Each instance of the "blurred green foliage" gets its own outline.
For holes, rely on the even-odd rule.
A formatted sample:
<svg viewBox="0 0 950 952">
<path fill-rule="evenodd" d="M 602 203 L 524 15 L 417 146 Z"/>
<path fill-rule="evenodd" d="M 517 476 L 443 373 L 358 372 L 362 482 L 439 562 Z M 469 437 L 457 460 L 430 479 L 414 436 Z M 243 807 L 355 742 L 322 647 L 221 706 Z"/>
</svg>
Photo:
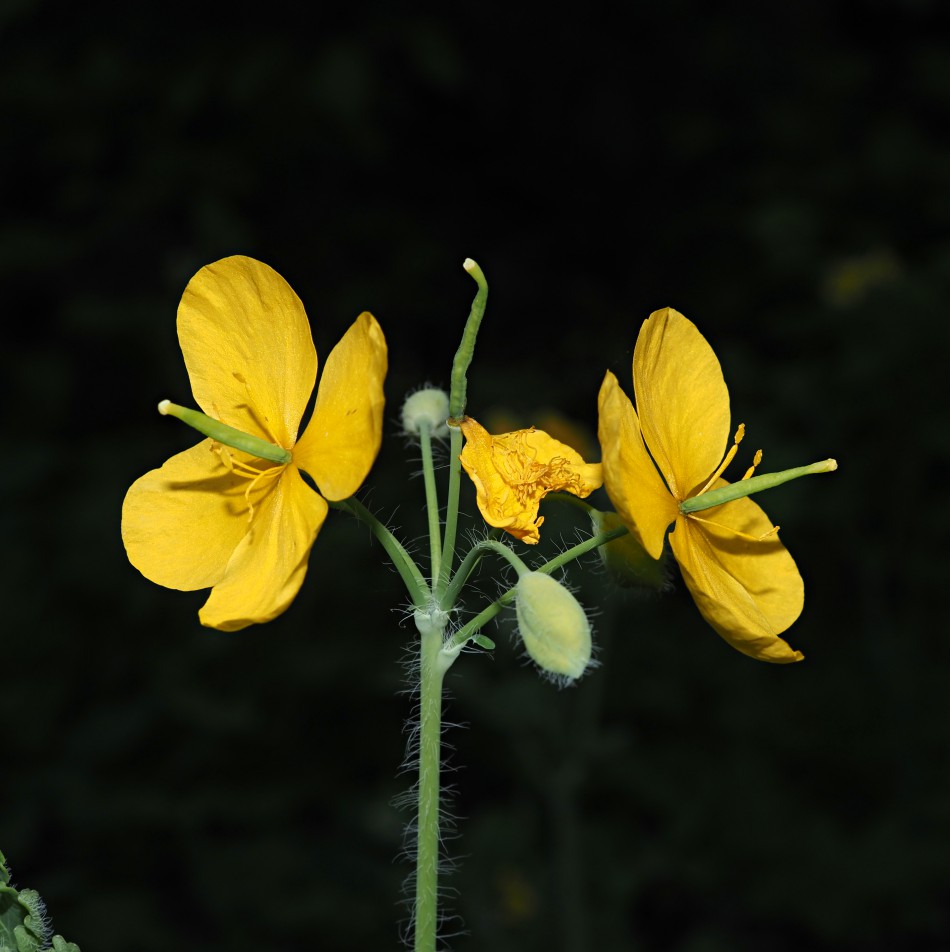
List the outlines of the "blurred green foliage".
<svg viewBox="0 0 950 952">
<path fill-rule="evenodd" d="M 689 0 L 629 8 L 592 8 L 539 18 L 519 8 L 398 7 L 376 1 L 298 14 L 256 6 L 19 2 L 0 11 L 0 190 L 0 276 L 5 316 L 5 426 L 13 450 L 1 472 L 5 532 L 0 844 L 20 875 L 48 899 L 62 931 L 98 952 L 393 947 L 406 864 L 401 862 L 404 722 L 411 710 L 401 669 L 413 638 L 397 579 L 366 532 L 334 513 L 317 543 L 302 596 L 281 620 L 231 636 L 198 627 L 201 597 L 153 587 L 125 562 L 117 526 L 124 489 L 192 439 L 153 409 L 161 397 L 188 403 L 189 388 L 175 337 L 175 310 L 186 281 L 201 265 L 232 252 L 255 255 L 280 270 L 305 301 L 321 356 L 363 308 L 377 315 L 391 344 L 390 433 L 363 497 L 419 540 L 423 488 L 396 432 L 401 397 L 424 380 L 444 384 L 473 291 L 461 260 L 478 259 L 493 289 L 468 388 L 473 415 L 503 409 L 529 424 L 555 408 L 593 433 L 596 391 L 608 366 L 626 385 L 637 327 L 652 309 L 671 304 L 695 321 L 718 353 L 750 451 L 762 445 L 768 470 L 836 455 L 839 473 L 775 490 L 764 503 L 806 578 L 806 611 L 788 636 L 807 661 L 788 669 L 756 664 L 730 650 L 703 624 L 684 589 L 647 601 L 612 591 L 592 559 L 578 595 L 593 611 L 600 668 L 571 691 L 557 692 L 524 663 L 503 624 L 494 657 L 463 657 L 449 675 L 451 729 L 457 869 L 447 880 L 462 929 L 453 949 L 883 952 L 950 948 L 947 645 L 943 591 L 950 512 L 940 479 L 950 454 L 943 367 L 950 342 L 950 32 L 937 0 L 712 7 Z M 546 552 L 581 526 L 548 505 Z"/>
<path fill-rule="evenodd" d="M 0 952 L 37 952 L 42 949 L 52 948 L 56 952 L 79 952 L 78 946 L 63 939 L 61 935 L 53 935 L 51 923 L 44 902 L 34 889 L 18 889 L 10 884 L 10 874 L 4 855 L 0 851 Z"/>
</svg>

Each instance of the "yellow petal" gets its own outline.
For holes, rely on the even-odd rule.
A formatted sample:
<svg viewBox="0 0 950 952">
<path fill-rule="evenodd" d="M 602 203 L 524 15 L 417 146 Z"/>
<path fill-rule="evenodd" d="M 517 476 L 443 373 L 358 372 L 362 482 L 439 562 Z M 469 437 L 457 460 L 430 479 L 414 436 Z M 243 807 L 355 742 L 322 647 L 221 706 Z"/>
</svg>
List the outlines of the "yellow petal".
<svg viewBox="0 0 950 952">
<path fill-rule="evenodd" d="M 459 459 L 476 486 L 476 500 L 485 521 L 530 544 L 539 542 L 539 528 L 543 521 L 538 515 L 539 503 L 549 491 L 566 491 L 583 498 L 603 484 L 601 464 L 589 464 L 572 448 L 533 428 L 492 436 L 474 419 L 466 417 L 459 423 L 467 442 Z"/>
<path fill-rule="evenodd" d="M 687 585 L 702 615 L 725 640 L 738 650 L 756 659 L 779 663 L 799 661 L 804 657 L 779 636 L 798 618 L 803 606 L 803 583 L 793 559 L 774 533 L 762 539 L 772 528 L 771 522 L 758 505 L 749 498 L 743 498 L 698 514 L 694 517 L 680 517 L 670 539 L 672 550 L 680 566 Z"/>
<path fill-rule="evenodd" d="M 163 466 L 144 475 L 131 486 L 124 500 L 121 531 L 129 559 L 144 576 L 157 584 L 180 590 L 195 590 L 212 586 L 219 581 L 235 548 L 248 530 L 248 506 L 244 493 L 250 482 L 247 477 L 235 474 L 224 465 L 211 440 L 205 441 L 169 459 Z M 267 490 L 262 479 L 253 502 Z"/>
<path fill-rule="evenodd" d="M 644 440 L 675 498 L 681 501 L 706 481 L 722 460 L 729 435 L 730 421 L 729 396 L 718 361 L 712 349 L 691 321 L 673 309 L 667 308 L 653 313 L 641 328 L 634 351 L 633 372 L 636 404 Z"/>
<path fill-rule="evenodd" d="M 522 517 L 522 523 L 513 534 L 519 538 L 530 537 L 529 541 L 536 543 L 539 537 L 530 514 L 526 516 L 515 498 L 513 491 L 495 465 L 493 455 L 493 441 L 488 431 L 473 419 L 466 417 L 460 423 L 466 442 L 459 460 L 474 483 L 476 491 L 476 502 L 485 521 L 496 528 L 509 529 Z"/>
<path fill-rule="evenodd" d="M 387 345 L 380 326 L 371 314 L 364 312 L 349 329 L 327 358 L 320 381 L 313 416 L 294 451 L 295 462 L 313 478 L 322 494 L 329 500 L 337 501 L 353 495 L 365 479 L 379 451 L 382 435 L 384 400 L 383 385 L 387 369 Z"/>
<path fill-rule="evenodd" d="M 277 272 L 261 262 L 242 256 L 227 257 L 201 269 L 187 285 L 178 310 L 178 335 L 196 402 L 208 416 L 291 450 L 316 377 L 317 359 L 306 314 L 297 295 Z"/>
<path fill-rule="evenodd" d="M 636 411 L 613 374 L 607 372 L 599 394 L 599 418 L 598 435 L 601 445 L 605 488 L 615 508 L 630 531 L 652 558 L 658 559 L 662 553 L 667 528 L 677 517 L 677 506 L 645 448 Z"/>
<path fill-rule="evenodd" d="M 222 579 L 215 585 L 209 598 L 198 614 L 203 625 L 227 631 L 236 631 L 252 624 L 270 621 L 287 609 L 299 590 L 305 576 L 310 551 L 328 511 L 327 502 L 309 487 L 293 465 L 289 464 L 256 508 L 250 528 L 233 552 Z"/>
</svg>

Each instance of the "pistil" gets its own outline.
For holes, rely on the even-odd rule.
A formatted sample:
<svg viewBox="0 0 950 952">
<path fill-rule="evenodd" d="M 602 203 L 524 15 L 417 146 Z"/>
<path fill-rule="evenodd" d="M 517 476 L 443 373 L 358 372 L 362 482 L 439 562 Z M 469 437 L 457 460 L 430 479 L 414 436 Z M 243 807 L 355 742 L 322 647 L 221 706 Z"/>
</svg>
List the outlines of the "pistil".
<svg viewBox="0 0 950 952">
<path fill-rule="evenodd" d="M 812 464 L 783 471 L 744 478 L 738 482 L 730 484 L 693 496 L 679 503 L 679 511 L 684 514 L 700 511 L 777 486 L 789 481 L 806 475 L 824 473 L 835 471 L 838 467 L 836 460 L 827 459 Z"/>
<path fill-rule="evenodd" d="M 171 415 L 181 420 L 190 426 L 219 443 L 242 451 L 259 458 L 282 464 L 290 463 L 292 456 L 291 451 L 215 420 L 201 412 L 172 403 L 168 400 L 162 400 L 158 405 L 159 412 L 163 415 Z"/>
</svg>

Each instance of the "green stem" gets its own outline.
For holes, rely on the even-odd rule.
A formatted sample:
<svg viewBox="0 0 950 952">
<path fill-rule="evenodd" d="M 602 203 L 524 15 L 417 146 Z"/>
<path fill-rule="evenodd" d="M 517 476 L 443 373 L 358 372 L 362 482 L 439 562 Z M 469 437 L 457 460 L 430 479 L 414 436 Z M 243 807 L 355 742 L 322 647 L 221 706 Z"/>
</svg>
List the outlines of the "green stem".
<svg viewBox="0 0 950 952">
<path fill-rule="evenodd" d="M 444 589 L 452 570 L 454 558 L 458 523 L 459 502 L 461 479 L 461 465 L 459 459 L 463 444 L 463 436 L 460 428 L 451 426 L 449 468 L 449 479 L 440 577 L 436 586 L 436 593 L 440 594 Z"/>
<path fill-rule="evenodd" d="M 553 558 L 534 571 L 550 574 L 569 562 L 581 557 L 591 551 L 628 533 L 627 527 L 622 525 L 612 529 L 598 533 L 586 540 L 566 550 L 559 555 Z"/>
<path fill-rule="evenodd" d="M 438 496 L 433 463 L 431 436 L 431 428 L 428 422 L 422 421 L 419 427 L 419 432 L 426 497 L 430 547 L 430 577 L 434 587 L 440 577 L 442 540 L 440 530 L 440 517 Z"/>
<path fill-rule="evenodd" d="M 514 600 L 518 588 L 512 587 L 473 618 L 449 639 L 446 645 L 446 651 L 462 645 L 480 631 L 482 627 L 499 614 L 503 608 Z"/>
<path fill-rule="evenodd" d="M 435 952 L 438 918 L 438 883 L 439 849 L 442 685 L 445 672 L 454 659 L 447 658 L 442 651 L 442 630 L 436 626 L 421 634 L 420 686 L 419 766 L 416 858 L 415 927 L 414 952 Z"/>
<path fill-rule="evenodd" d="M 512 587 L 473 618 L 446 641 L 445 650 L 449 651 L 462 645 L 471 638 L 489 621 L 499 614 L 502 609 L 514 600 L 516 593 L 516 587 Z M 549 574 L 571 561 L 584 555 L 596 548 L 624 535 L 629 531 L 624 525 L 613 529 L 596 534 L 545 563 L 533 571 Z"/>
<path fill-rule="evenodd" d="M 420 571 L 397 538 L 355 496 L 344 500 L 330 504 L 335 507 L 349 512 L 369 527 L 383 547 L 402 579 L 414 606 L 421 609 L 425 607 L 430 597 L 430 589 Z"/>
<path fill-rule="evenodd" d="M 442 596 L 440 603 L 442 609 L 448 611 L 453 607 L 461 590 L 474 567 L 483 555 L 487 552 L 493 551 L 506 560 L 515 568 L 519 577 L 524 573 L 530 571 L 521 558 L 508 546 L 496 540 L 483 540 L 472 547 L 463 560 L 458 570 Z"/>
</svg>

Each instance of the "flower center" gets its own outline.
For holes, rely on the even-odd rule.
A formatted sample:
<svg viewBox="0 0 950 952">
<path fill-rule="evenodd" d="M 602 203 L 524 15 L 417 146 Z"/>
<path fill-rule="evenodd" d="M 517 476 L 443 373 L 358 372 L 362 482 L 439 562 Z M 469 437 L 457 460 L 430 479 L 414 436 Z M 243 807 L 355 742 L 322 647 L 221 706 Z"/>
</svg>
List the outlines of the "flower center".
<svg viewBox="0 0 950 952">
<path fill-rule="evenodd" d="M 268 480 L 280 476 L 287 464 L 280 463 L 260 468 L 242 460 L 236 459 L 228 447 L 216 441 L 212 441 L 212 449 L 218 456 L 224 466 L 230 471 L 249 480 L 243 495 L 248 508 L 248 522 L 252 521 L 255 510 L 251 497 L 255 489 L 262 480 Z"/>
</svg>

